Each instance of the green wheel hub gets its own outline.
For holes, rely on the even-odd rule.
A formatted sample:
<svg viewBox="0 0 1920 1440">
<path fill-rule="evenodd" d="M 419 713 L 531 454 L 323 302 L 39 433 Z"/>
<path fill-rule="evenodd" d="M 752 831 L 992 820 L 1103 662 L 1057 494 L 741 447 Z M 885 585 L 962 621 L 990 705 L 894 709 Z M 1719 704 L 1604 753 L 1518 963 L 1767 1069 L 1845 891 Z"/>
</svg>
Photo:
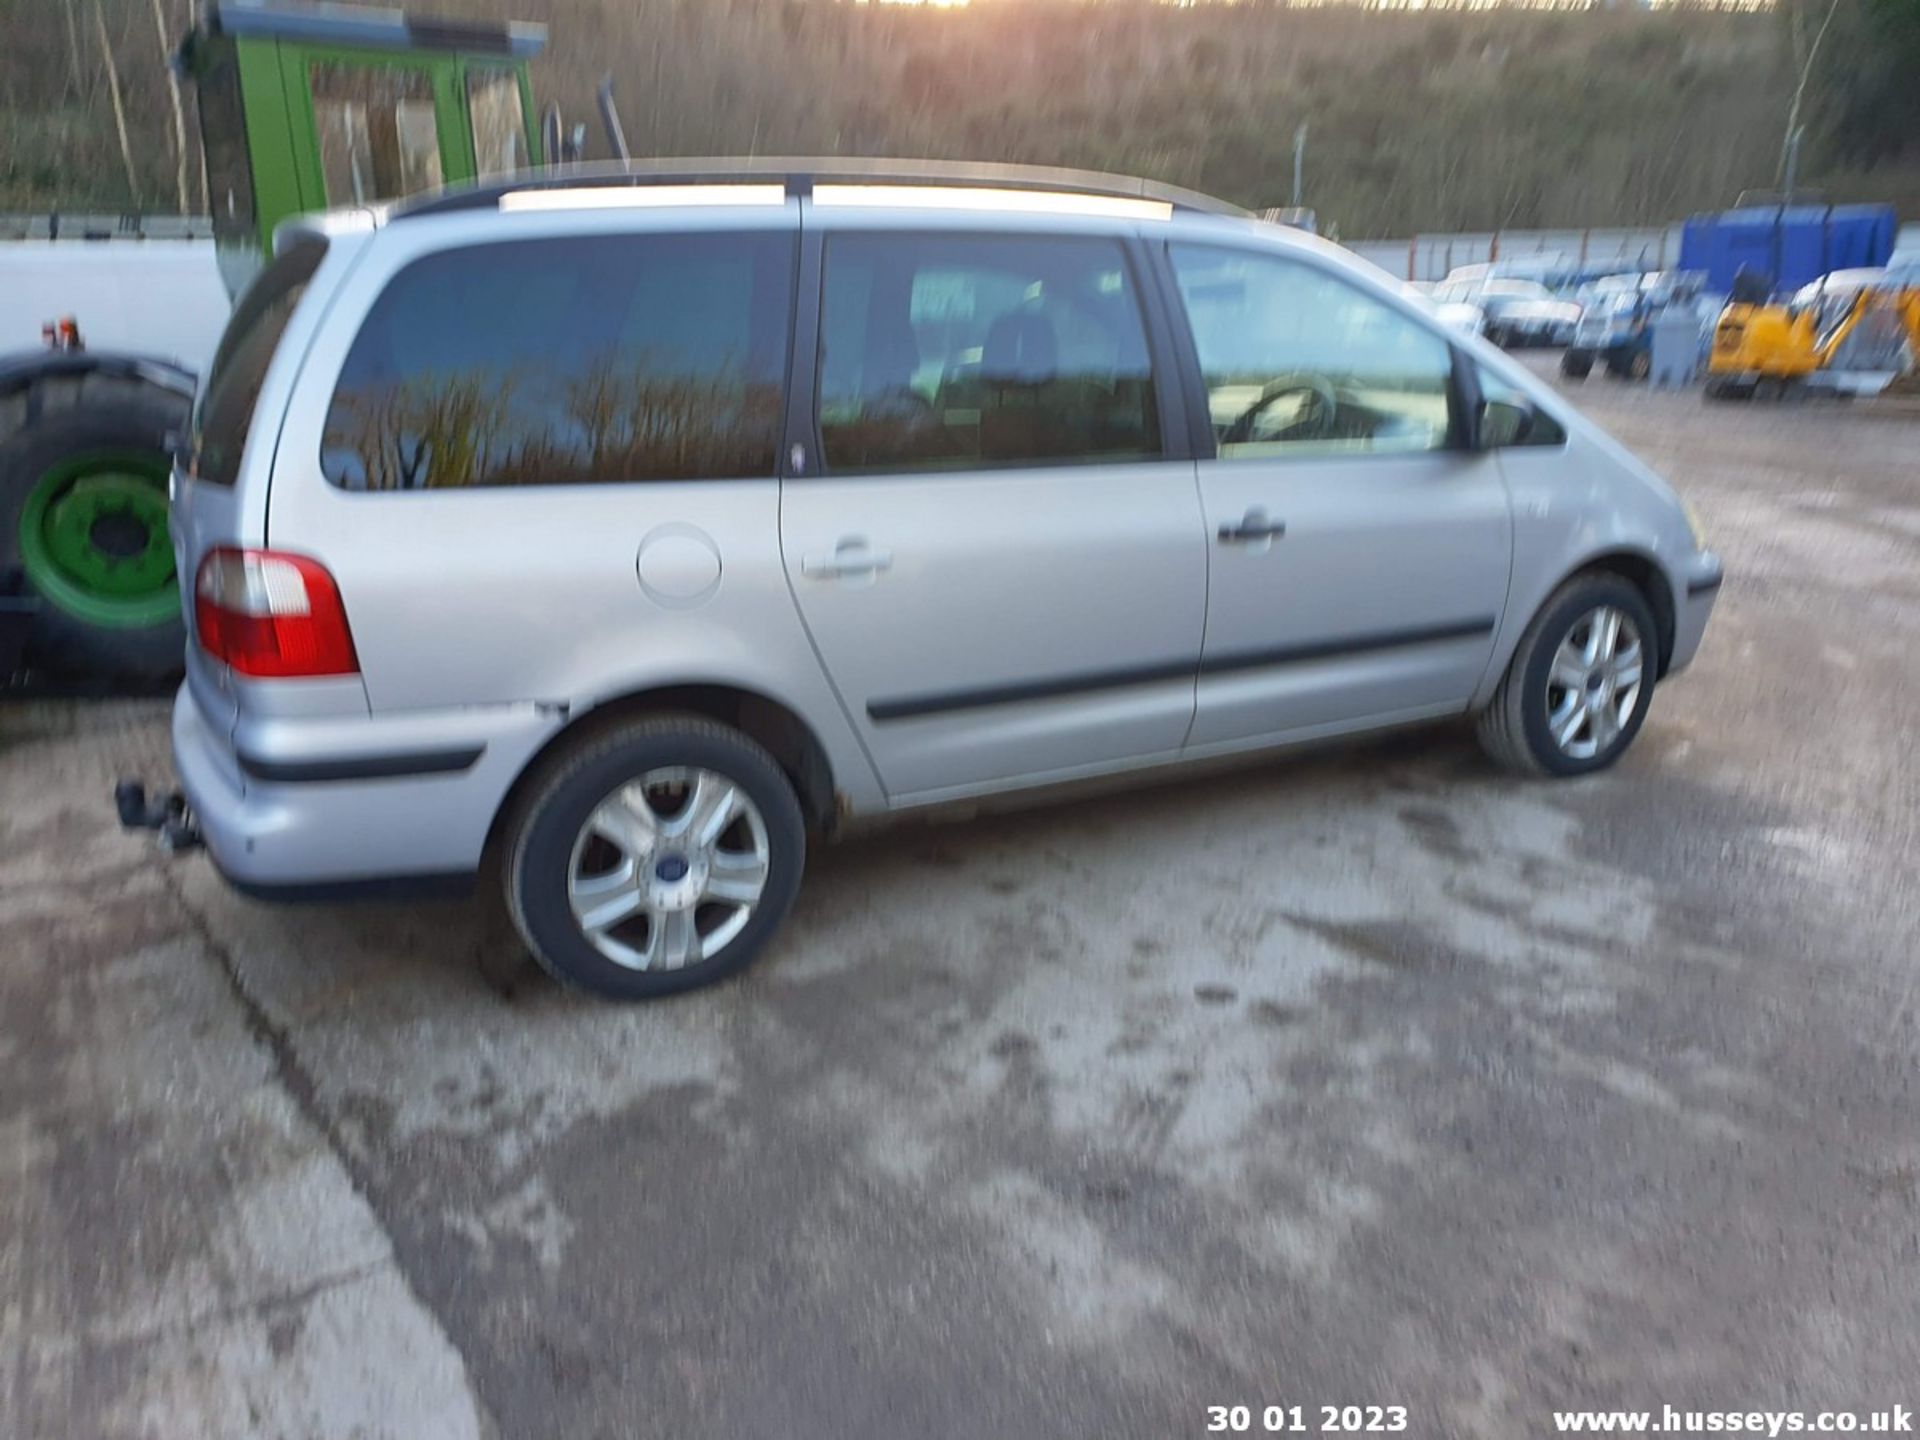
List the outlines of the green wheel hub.
<svg viewBox="0 0 1920 1440">
<path fill-rule="evenodd" d="M 110 450 L 70 456 L 44 473 L 30 491 L 20 520 L 20 554 L 27 579 L 47 602 L 88 623 L 111 628 L 137 628 L 162 624 L 179 614 L 174 558 L 168 532 L 168 459 L 157 452 Z"/>
</svg>

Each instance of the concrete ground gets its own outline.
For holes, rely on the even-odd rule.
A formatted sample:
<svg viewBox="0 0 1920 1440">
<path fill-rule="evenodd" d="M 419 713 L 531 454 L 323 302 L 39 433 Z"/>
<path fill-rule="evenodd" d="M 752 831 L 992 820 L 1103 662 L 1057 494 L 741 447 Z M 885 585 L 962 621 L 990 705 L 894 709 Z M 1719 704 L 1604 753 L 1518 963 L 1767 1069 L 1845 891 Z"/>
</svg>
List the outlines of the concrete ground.
<svg viewBox="0 0 1920 1440">
<path fill-rule="evenodd" d="M 1452 728 L 1015 816 L 901 830 L 818 854 L 787 937 L 745 980 L 654 1008 L 606 1008 L 535 983 L 505 1002 L 475 977 L 478 924 L 461 908 L 266 909 L 232 896 L 198 859 L 162 865 L 108 813 L 116 774 L 165 774 L 162 706 L 15 704 L 0 721 L 0 1437 L 1198 1437 L 1208 1404 L 1403 1404 L 1414 1436 L 1538 1437 L 1560 1407 L 1881 1408 L 1920 1401 L 1920 1145 L 1915 870 L 1920 793 L 1920 426 L 1833 406 L 1723 408 L 1592 379 L 1581 402 L 1671 477 L 1700 509 L 1731 574 L 1695 670 L 1660 691 L 1642 741 L 1615 772 L 1577 784 L 1516 783 L 1491 771 Z"/>
</svg>

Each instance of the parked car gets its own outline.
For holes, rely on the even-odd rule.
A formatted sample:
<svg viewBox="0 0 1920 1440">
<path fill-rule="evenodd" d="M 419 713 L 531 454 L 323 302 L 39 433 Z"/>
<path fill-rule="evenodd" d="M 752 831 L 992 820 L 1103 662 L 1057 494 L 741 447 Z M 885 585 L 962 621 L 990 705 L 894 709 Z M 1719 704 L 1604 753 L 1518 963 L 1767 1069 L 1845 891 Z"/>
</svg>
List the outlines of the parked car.
<svg viewBox="0 0 1920 1440">
<path fill-rule="evenodd" d="M 1482 337 L 1486 332 L 1487 318 L 1486 313 L 1480 306 L 1465 302 L 1444 302 L 1436 305 L 1436 311 L 1448 326 L 1463 333 Z"/>
<path fill-rule="evenodd" d="M 219 870 L 245 892 L 279 897 L 487 878 L 542 966 L 606 996 L 655 996 L 735 973 L 767 944 L 795 898 L 810 837 L 927 805 L 1471 714 L 1491 755 L 1526 775 L 1581 776 L 1616 762 L 1644 723 L 1656 683 L 1688 665 L 1706 627 L 1722 568 L 1670 488 L 1519 365 L 1446 325 L 1378 271 L 1336 247 L 1184 191 L 1063 172 L 819 162 L 798 176 L 745 161 L 524 177 L 290 224 L 221 341 L 175 481 L 172 524 L 192 627 L 172 738 L 184 805 Z"/>
<path fill-rule="evenodd" d="M 1580 292 L 1601 281 L 1637 271 L 1637 267 L 1620 258 L 1587 261 L 1550 252 L 1509 257 L 1498 261 L 1457 266 L 1449 271 L 1442 283 L 1483 283 L 1494 280 L 1518 280 L 1535 282 L 1544 286 L 1554 299 L 1578 300 Z"/>
<path fill-rule="evenodd" d="M 1640 290 L 1645 276 L 1640 273 L 1622 273 L 1599 277 L 1579 285 L 1570 298 L 1582 307 L 1583 312 L 1590 310 L 1594 305 L 1610 297 L 1621 294 L 1634 294 Z"/>
<path fill-rule="evenodd" d="M 1504 348 L 1568 344 L 1580 317 L 1580 305 L 1556 298 L 1542 283 L 1530 280 L 1496 278 L 1444 282 L 1433 290 L 1435 303 L 1469 303 L 1479 306 L 1485 314 L 1485 337 Z"/>
<path fill-rule="evenodd" d="M 1865 267 L 1834 271 L 1804 286 L 1794 294 L 1792 303 L 1801 306 L 1818 305 L 1838 297 L 1850 297 L 1863 289 L 1905 290 L 1920 289 L 1920 252 L 1910 251 L 1897 254 L 1883 267 Z"/>
<path fill-rule="evenodd" d="M 1701 272 L 1660 271 L 1603 279 L 1584 291 L 1580 321 L 1561 361 L 1561 373 L 1575 379 L 1587 377 L 1596 362 L 1604 364 L 1610 376 L 1642 381 L 1651 373 L 1653 322 L 1675 305 L 1695 310 L 1706 278 Z M 1708 320 L 1698 315 L 1703 344 L 1708 331 Z"/>
<path fill-rule="evenodd" d="M 1486 314 L 1479 306 L 1464 302 L 1433 302 L 1433 292 L 1438 287 L 1432 282 L 1408 281 L 1405 285 L 1406 290 L 1432 303 L 1435 311 L 1448 326 L 1467 334 L 1484 335 Z"/>
</svg>

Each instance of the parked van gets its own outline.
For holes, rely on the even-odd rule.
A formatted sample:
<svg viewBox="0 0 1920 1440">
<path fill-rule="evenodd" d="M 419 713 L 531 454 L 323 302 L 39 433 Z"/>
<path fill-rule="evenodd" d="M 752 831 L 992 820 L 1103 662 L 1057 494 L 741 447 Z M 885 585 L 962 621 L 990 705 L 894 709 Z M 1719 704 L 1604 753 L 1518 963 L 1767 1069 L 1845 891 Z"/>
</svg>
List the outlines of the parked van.
<svg viewBox="0 0 1920 1440">
<path fill-rule="evenodd" d="M 486 876 L 547 970 L 606 996 L 655 996 L 735 973 L 766 945 L 794 900 L 810 836 L 921 806 L 1471 714 L 1490 753 L 1520 773 L 1574 777 L 1614 763 L 1644 724 L 1657 681 L 1686 667 L 1702 638 L 1722 569 L 1668 486 L 1528 373 L 1338 247 L 1192 194 L 1135 181 L 1023 169 L 750 161 L 525 177 L 291 224 L 221 340 L 174 484 L 173 528 L 192 631 L 172 737 L 184 802 L 217 867 L 249 894 L 330 894 Z"/>
</svg>

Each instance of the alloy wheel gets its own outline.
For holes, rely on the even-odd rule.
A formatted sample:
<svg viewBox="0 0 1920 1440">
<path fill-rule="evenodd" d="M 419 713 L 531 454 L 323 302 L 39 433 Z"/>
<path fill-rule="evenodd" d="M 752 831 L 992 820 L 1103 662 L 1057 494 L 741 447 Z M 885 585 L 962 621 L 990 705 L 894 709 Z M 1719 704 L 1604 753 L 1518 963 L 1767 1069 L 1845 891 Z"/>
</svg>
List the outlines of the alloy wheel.
<svg viewBox="0 0 1920 1440">
<path fill-rule="evenodd" d="M 1588 761 L 1611 746 L 1631 721 L 1643 689 L 1645 669 L 1643 640 L 1632 616 L 1612 606 L 1599 606 L 1577 619 L 1557 648 L 1547 678 L 1547 728 L 1555 745 L 1570 758 Z"/>
<path fill-rule="evenodd" d="M 630 970 L 677 970 L 712 960 L 747 927 L 767 884 L 771 855 L 766 821 L 743 787 L 716 771 L 694 767 L 667 767 L 652 770 L 610 792 L 589 814 L 572 847 L 567 879 L 567 899 L 579 930 L 602 956 Z"/>
</svg>

